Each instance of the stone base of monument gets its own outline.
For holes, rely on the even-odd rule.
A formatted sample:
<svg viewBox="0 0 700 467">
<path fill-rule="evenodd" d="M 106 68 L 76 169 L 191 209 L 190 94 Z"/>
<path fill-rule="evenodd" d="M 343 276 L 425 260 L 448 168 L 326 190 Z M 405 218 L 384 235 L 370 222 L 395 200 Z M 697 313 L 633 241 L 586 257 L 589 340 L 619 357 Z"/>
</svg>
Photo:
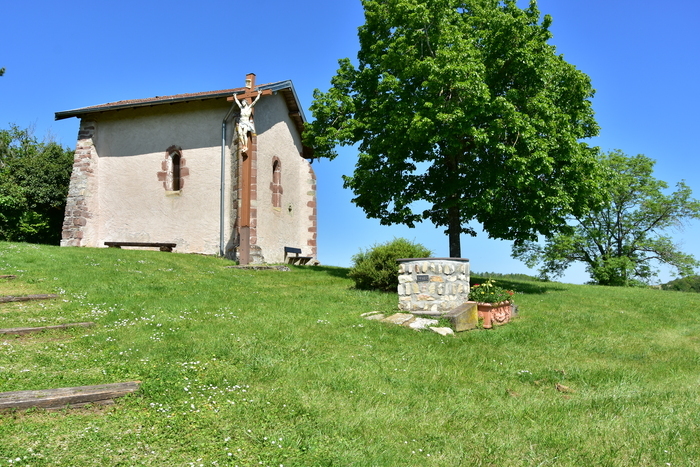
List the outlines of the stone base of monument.
<svg viewBox="0 0 700 467">
<path fill-rule="evenodd" d="M 507 323 L 517 316 L 517 306 L 509 302 L 497 305 L 486 304 L 468 301 L 447 313 L 440 316 L 449 320 L 452 328 L 457 332 L 464 331 L 477 328 L 490 329 L 495 325 L 502 325 Z"/>
<path fill-rule="evenodd" d="M 429 330 L 444 335 L 475 329 L 491 329 L 494 324 L 499 325 L 507 323 L 517 315 L 517 307 L 511 304 L 507 305 L 508 309 L 506 314 L 501 308 L 494 310 L 482 308 L 484 304 L 468 301 L 457 307 L 440 315 L 431 314 L 427 315 L 421 312 L 401 313 L 395 313 L 389 316 L 377 311 L 365 313 L 361 315 L 364 319 L 380 321 L 386 323 L 398 325 L 416 330 Z M 451 327 L 438 327 L 439 319 L 445 319 L 449 321 Z"/>
<path fill-rule="evenodd" d="M 444 314 L 443 317 L 449 320 L 451 324 L 451 328 L 458 332 L 474 329 L 474 328 L 478 327 L 479 319 L 478 307 L 476 302 L 466 302 L 458 307 Z"/>
<path fill-rule="evenodd" d="M 487 318 L 481 311 L 481 308 L 477 302 L 467 301 L 449 311 L 437 315 L 433 312 L 428 314 L 422 311 L 414 311 L 412 314 L 419 317 L 425 317 L 442 318 L 448 320 L 451 328 L 456 332 L 462 332 L 482 327 L 487 329 L 491 327 L 492 321 L 489 314 Z"/>
<path fill-rule="evenodd" d="M 375 320 L 391 324 L 399 325 L 405 327 L 416 330 L 429 330 L 444 336 L 454 334 L 453 329 L 445 327 L 438 327 L 438 320 L 430 318 L 419 317 L 411 313 L 396 313 L 388 317 L 384 314 L 380 312 L 368 312 L 361 315 L 368 320 Z"/>
</svg>

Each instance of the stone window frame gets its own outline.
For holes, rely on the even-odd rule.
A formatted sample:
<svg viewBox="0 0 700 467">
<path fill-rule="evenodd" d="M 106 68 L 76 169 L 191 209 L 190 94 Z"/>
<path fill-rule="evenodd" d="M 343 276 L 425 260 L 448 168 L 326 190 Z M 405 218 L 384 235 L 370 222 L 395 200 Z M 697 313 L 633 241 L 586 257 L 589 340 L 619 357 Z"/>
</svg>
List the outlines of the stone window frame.
<svg viewBox="0 0 700 467">
<path fill-rule="evenodd" d="M 185 182 L 184 178 L 189 175 L 189 170 L 186 166 L 186 161 L 183 155 L 182 148 L 173 144 L 165 150 L 165 157 L 161 165 L 161 170 L 158 174 L 158 180 L 163 182 L 163 186 L 167 194 L 172 195 L 177 195 L 181 194 Z"/>
<path fill-rule="evenodd" d="M 281 160 L 275 156 L 272 161 L 272 180 L 270 184 L 270 188 L 272 193 L 272 207 L 277 209 L 281 209 L 282 205 L 282 198 L 283 190 L 281 177 L 282 173 L 281 164 Z"/>
</svg>

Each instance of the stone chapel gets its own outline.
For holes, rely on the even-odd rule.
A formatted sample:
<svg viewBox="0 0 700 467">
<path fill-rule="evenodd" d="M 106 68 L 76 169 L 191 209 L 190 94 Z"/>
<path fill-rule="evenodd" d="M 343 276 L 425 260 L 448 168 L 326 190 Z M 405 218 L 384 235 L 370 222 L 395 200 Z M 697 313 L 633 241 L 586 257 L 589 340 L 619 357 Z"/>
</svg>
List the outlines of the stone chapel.
<svg viewBox="0 0 700 467">
<path fill-rule="evenodd" d="M 61 246 L 105 247 L 105 242 L 175 243 L 177 252 L 219 255 L 238 260 L 243 264 L 285 262 L 285 247 L 301 249 L 304 256 L 317 258 L 316 178 L 311 166 L 312 150 L 302 144 L 301 135 L 306 120 L 291 80 L 256 86 L 254 74 L 248 74 L 244 88 L 128 100 L 55 113 L 56 120 L 80 117 L 80 126 L 63 227 Z"/>
</svg>

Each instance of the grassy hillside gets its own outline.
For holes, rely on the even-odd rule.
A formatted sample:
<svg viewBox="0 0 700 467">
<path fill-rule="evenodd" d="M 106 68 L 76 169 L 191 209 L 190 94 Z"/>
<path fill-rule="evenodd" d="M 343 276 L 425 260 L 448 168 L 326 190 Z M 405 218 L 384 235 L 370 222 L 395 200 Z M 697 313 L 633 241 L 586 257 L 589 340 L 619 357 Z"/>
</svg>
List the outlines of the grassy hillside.
<svg viewBox="0 0 700 467">
<path fill-rule="evenodd" d="M 397 308 L 397 295 L 354 290 L 342 267 L 297 267 L 288 272 L 227 269 L 231 263 L 218 258 L 144 251 L 68 248 L 0 243 L 0 274 L 17 274 L 17 280 L 0 280 L 0 295 L 60 293 L 60 300 L 0 305 L 0 328 L 95 320 L 94 328 L 46 332 L 32 337 L 0 337 L 0 392 L 140 380 L 143 389 L 111 406 L 57 411 L 32 410 L 0 413 L 0 465 L 314 466 L 631 465 L 696 465 L 700 457 L 700 295 L 658 290 L 611 288 L 501 279 L 499 283 L 515 289 L 521 317 L 507 326 L 487 331 L 471 331 L 449 338 L 361 319 L 360 313 L 376 310 L 390 312 Z"/>
</svg>

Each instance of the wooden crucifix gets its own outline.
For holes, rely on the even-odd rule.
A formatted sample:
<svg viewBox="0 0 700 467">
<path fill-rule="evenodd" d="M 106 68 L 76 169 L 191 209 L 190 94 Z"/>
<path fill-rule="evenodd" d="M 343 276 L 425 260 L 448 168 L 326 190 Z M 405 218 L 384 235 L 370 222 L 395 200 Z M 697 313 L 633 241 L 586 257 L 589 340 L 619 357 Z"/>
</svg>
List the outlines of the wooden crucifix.
<svg viewBox="0 0 700 467">
<path fill-rule="evenodd" d="M 239 230 L 240 241 L 239 254 L 239 264 L 246 265 L 250 263 L 250 248 L 251 198 L 252 172 L 252 162 L 256 159 L 257 141 L 253 120 L 254 106 L 262 95 L 268 95 L 273 94 L 271 90 L 260 91 L 255 89 L 255 74 L 251 73 L 246 75 L 246 90 L 228 98 L 229 102 L 233 101 L 239 106 L 240 112 L 239 120 L 236 126 L 238 135 L 238 151 L 240 155 L 241 169 L 240 173 L 241 195 L 241 204 Z"/>
</svg>

